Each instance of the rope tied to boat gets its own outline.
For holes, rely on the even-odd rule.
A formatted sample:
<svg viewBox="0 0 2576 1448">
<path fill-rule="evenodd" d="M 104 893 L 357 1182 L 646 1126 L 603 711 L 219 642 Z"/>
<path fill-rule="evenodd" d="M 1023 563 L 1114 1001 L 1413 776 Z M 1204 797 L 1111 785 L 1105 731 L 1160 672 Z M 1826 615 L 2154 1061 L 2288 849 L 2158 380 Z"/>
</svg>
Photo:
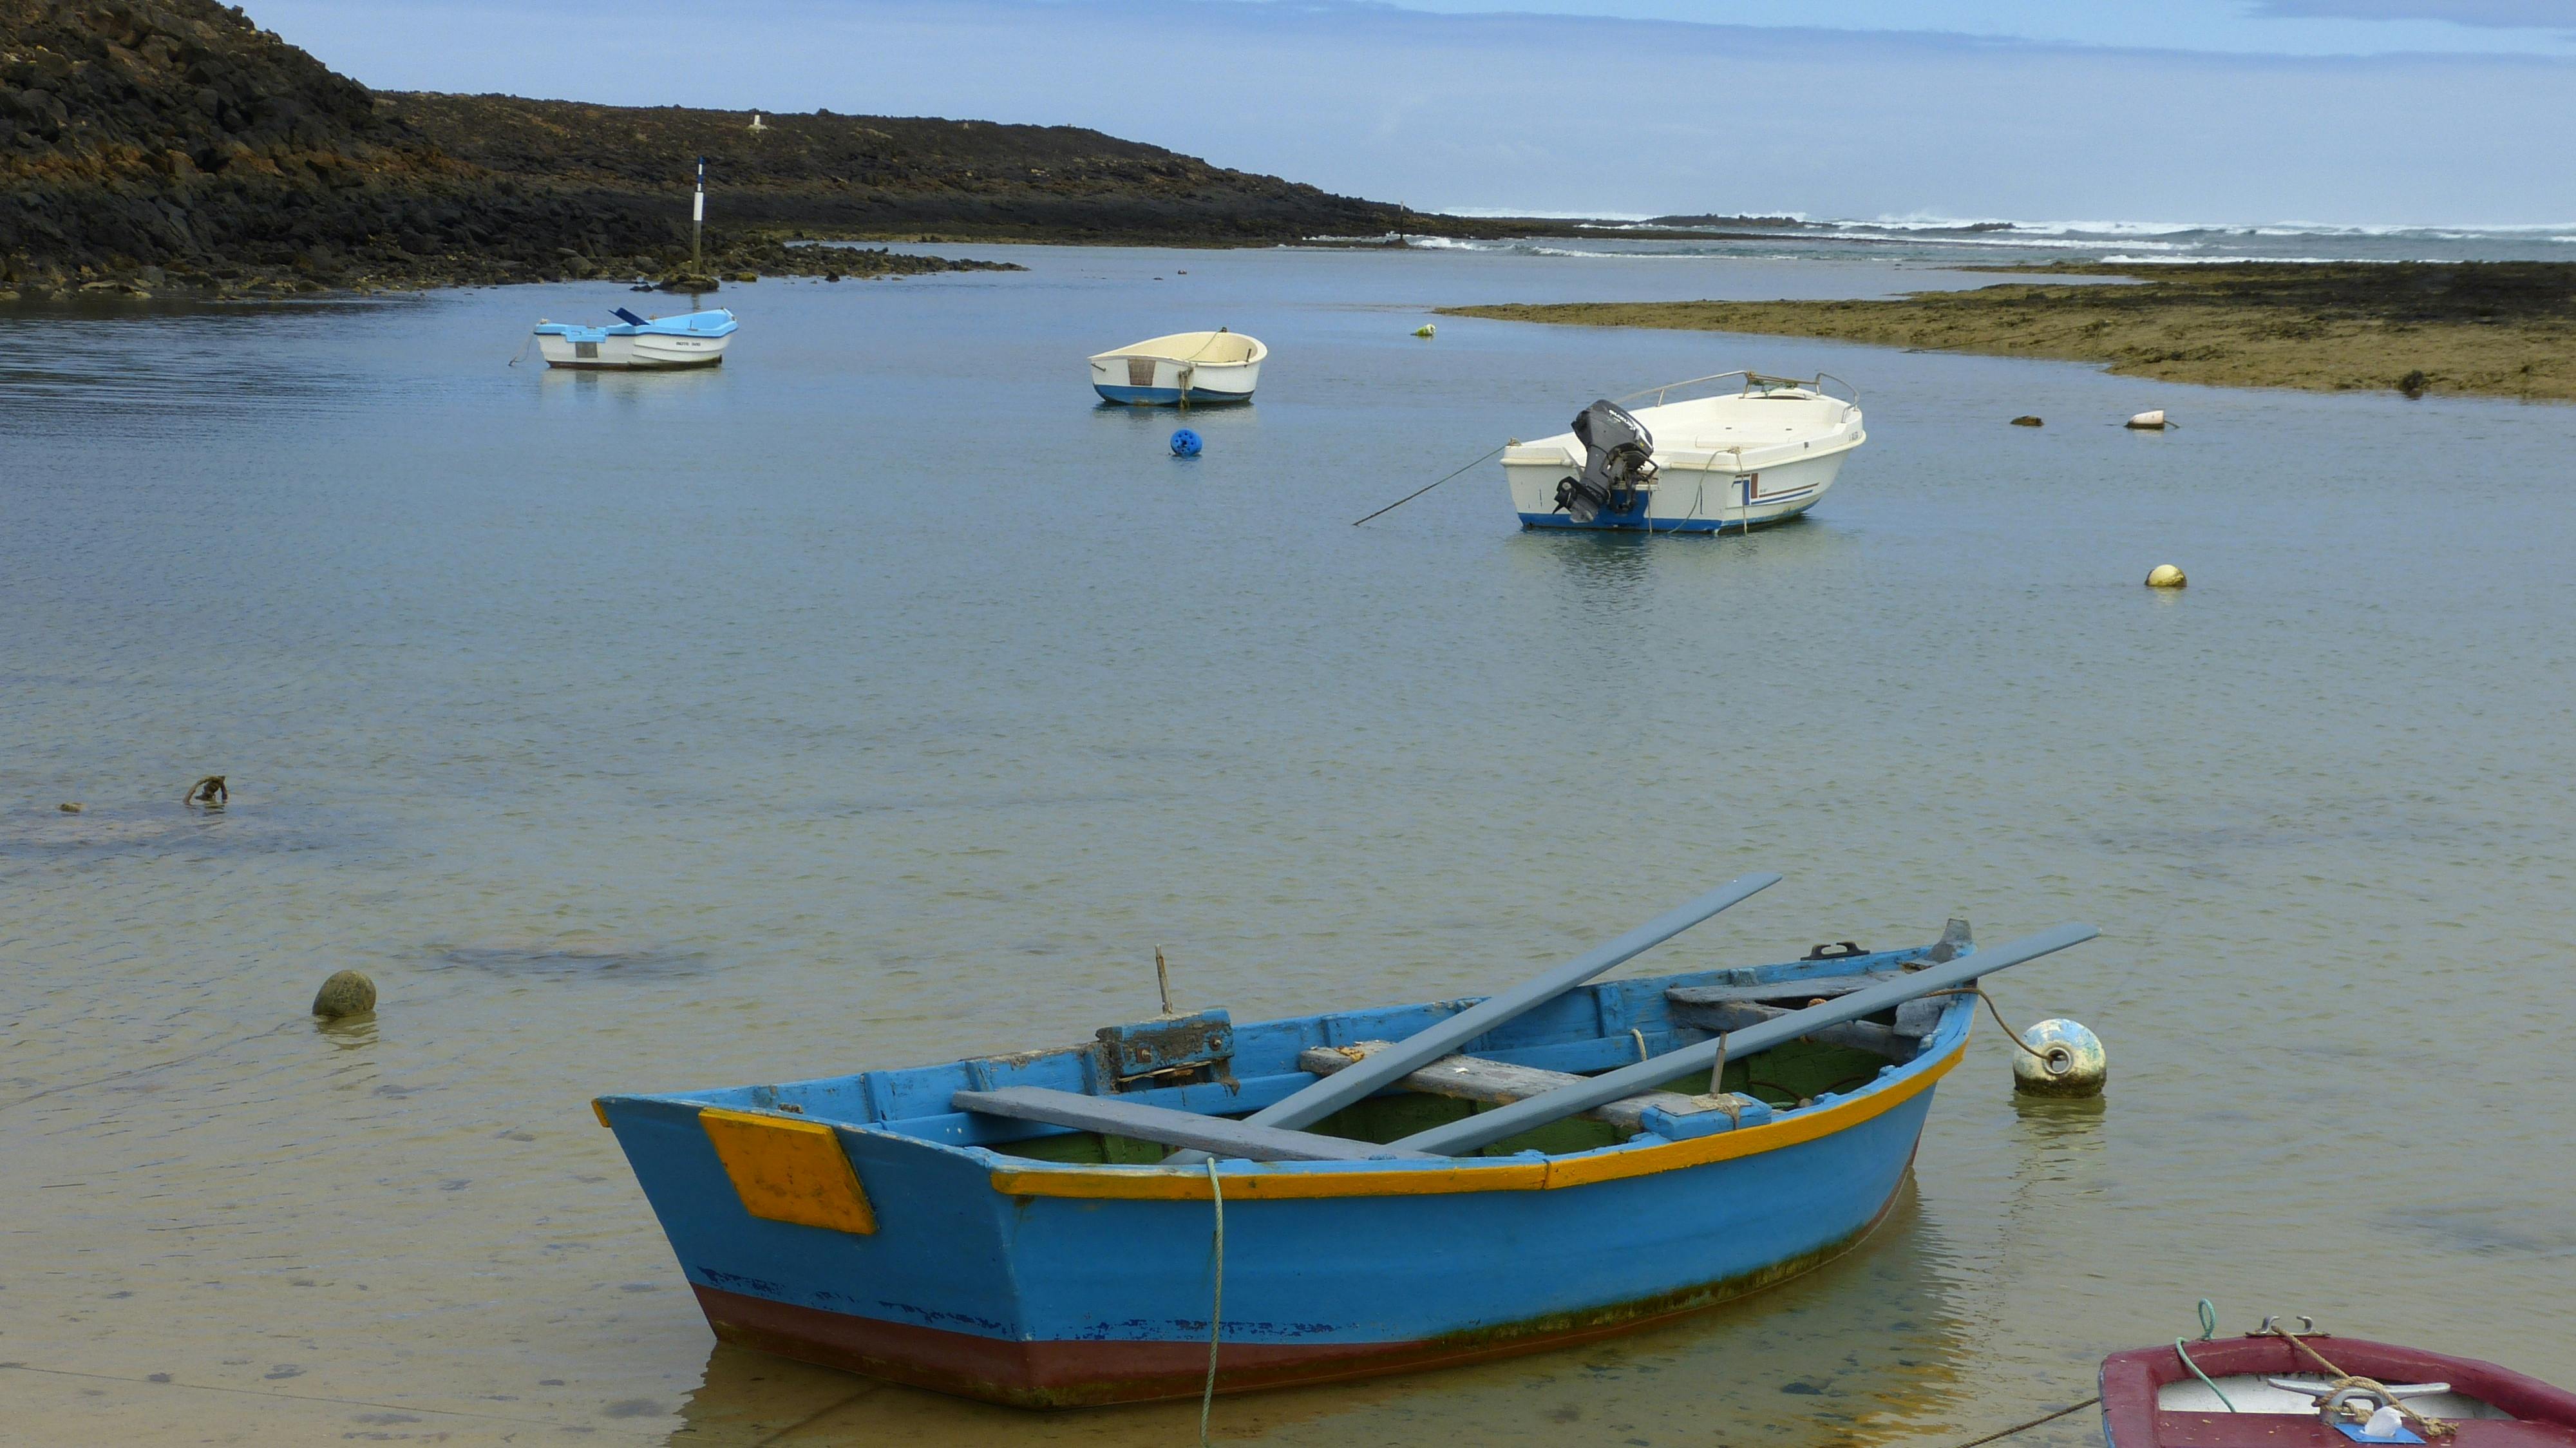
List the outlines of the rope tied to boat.
<svg viewBox="0 0 2576 1448">
<path fill-rule="evenodd" d="M 1508 442 L 1493 449 L 1428 485 L 1353 522 L 1352 526 L 1356 527 L 1399 507 L 1451 480 L 1499 454 L 1512 444 Z"/>
<path fill-rule="evenodd" d="M 2448 1438 L 2456 1434 L 2456 1426 L 2448 1421 L 2423 1414 L 2405 1404 L 2384 1384 L 2372 1378 L 2349 1374 L 2326 1358 L 2305 1341 L 2305 1334 L 2293 1332 L 2268 1319 L 2255 1335 L 2277 1336 L 2311 1358 L 2333 1376 L 2320 1400 L 2321 1405 L 2331 1402 L 2334 1395 L 2346 1389 L 2357 1389 L 2375 1396 L 2425 1439 Z"/>
<path fill-rule="evenodd" d="M 1212 1265 L 1213 1287 L 1210 1327 L 1209 1361 L 1202 1398 L 1199 1434 L 1200 1448 L 1207 1448 L 1213 1394 L 1218 1372 L 1225 1246 L 1222 1189 L 1216 1161 L 1211 1159 L 1205 1163 L 1214 1207 L 1214 1227 L 1212 1243 Z"/>
<path fill-rule="evenodd" d="M 2101 1399 L 2096 1395 L 2010 1427 L 1955 1445 L 1950 1448 L 1976 1448 L 2065 1417 L 2100 1403 Z"/>
<path fill-rule="evenodd" d="M 2061 1074 L 2073 1057 L 2062 1045 L 2049 1051 L 2043 1051 L 2028 1045 L 2001 1014 L 1999 1005 L 1980 987 L 1966 986 L 1928 992 L 1921 998 L 1928 999 L 1945 996 L 1974 995 L 1985 1002 L 1998 1027 L 2017 1049 L 2050 1066 L 2052 1074 Z M 2204 1341 L 2214 1329 L 2214 1317 L 2204 1316 Z"/>
<path fill-rule="evenodd" d="M 2225 1393 L 2191 1358 L 2186 1348 L 2186 1340 L 2178 1337 L 2174 1342 L 2175 1351 L 2185 1366 L 2208 1387 L 2231 1415 L 2239 1411 Z M 2217 1328 L 2217 1316 L 2214 1304 L 2210 1299 L 2202 1298 L 2197 1302 L 2197 1313 L 2202 1329 L 2199 1341 L 2208 1341 L 2214 1338 Z"/>
</svg>

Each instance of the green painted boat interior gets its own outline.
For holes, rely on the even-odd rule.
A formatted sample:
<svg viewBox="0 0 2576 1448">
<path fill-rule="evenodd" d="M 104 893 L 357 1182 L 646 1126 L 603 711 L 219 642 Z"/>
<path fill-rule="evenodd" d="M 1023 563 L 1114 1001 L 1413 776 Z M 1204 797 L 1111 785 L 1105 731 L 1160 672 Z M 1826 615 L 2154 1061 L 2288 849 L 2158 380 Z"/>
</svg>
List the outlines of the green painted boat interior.
<svg viewBox="0 0 2576 1448">
<path fill-rule="evenodd" d="M 1848 1092 L 1873 1080 L 1888 1063 L 1884 1057 L 1841 1045 L 1795 1040 L 1741 1061 L 1728 1061 L 1720 1089 L 1762 1101 L 1776 1110 L 1790 1110 L 1830 1092 Z M 1304 1129 L 1349 1140 L 1386 1143 L 1496 1107 L 1489 1104 L 1404 1090 L 1360 1101 Z M 1163 1162 L 1170 1147 L 1097 1132 L 1058 1131 L 1014 1141 L 992 1149 L 1016 1158 L 1064 1164 L 1147 1165 Z M 1620 1144 L 1625 1138 L 1613 1125 L 1587 1117 L 1572 1117 L 1495 1142 L 1472 1154 L 1499 1157 L 1534 1150 L 1550 1156 L 1577 1153 Z M 1689 1095 L 1708 1094 L 1712 1088 L 1708 1072 L 1694 1072 L 1660 1084 L 1657 1089 Z"/>
</svg>

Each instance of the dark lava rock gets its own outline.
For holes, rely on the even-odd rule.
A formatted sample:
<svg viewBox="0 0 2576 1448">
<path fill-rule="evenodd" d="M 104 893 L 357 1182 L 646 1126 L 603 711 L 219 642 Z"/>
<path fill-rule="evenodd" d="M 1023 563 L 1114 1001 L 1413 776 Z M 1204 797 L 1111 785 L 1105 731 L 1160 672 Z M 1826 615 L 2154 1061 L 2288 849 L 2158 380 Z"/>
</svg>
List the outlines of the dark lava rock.
<svg viewBox="0 0 2576 1448">
<path fill-rule="evenodd" d="M 706 156 L 711 190 L 703 273 L 876 276 L 1001 266 L 840 246 L 786 244 L 789 238 L 957 238 L 1262 245 L 1314 236 L 1378 237 L 1425 224 L 1396 206 L 1350 198 L 1081 129 L 908 118 L 774 115 L 754 134 L 742 112 L 618 107 L 504 97 L 374 93 L 215 0 L 0 0 L 0 293 L 192 291 L 216 296 L 666 275 L 689 266 L 691 159 Z"/>
</svg>

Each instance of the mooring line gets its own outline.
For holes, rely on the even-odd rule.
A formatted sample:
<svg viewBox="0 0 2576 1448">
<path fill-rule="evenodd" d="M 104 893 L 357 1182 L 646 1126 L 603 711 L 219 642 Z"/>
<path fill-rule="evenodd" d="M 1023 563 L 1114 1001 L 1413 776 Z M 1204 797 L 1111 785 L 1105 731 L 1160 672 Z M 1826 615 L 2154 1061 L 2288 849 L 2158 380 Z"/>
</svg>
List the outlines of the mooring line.
<svg viewBox="0 0 2576 1448">
<path fill-rule="evenodd" d="M 51 1095 L 103 1084 L 128 1077 L 160 1070 L 194 1061 L 238 1045 L 279 1033 L 303 1022 L 290 1020 L 264 1031 L 220 1043 L 183 1057 L 151 1065 L 133 1068 L 89 1080 L 58 1085 L 0 1104 L 0 1111 L 5 1111 Z"/>
<path fill-rule="evenodd" d="M 2102 1399 L 2097 1395 L 2047 1414 L 1990 1434 L 1955 1445 L 1949 1448 L 1976 1448 L 2070 1415 L 2088 1407 L 2098 1405 Z"/>
<path fill-rule="evenodd" d="M 1495 448 L 1430 484 L 1353 522 L 1352 526 L 1356 527 L 1407 503 L 1492 458 L 1512 444 L 1506 443 Z"/>
<path fill-rule="evenodd" d="M 571 1426 L 555 1420 L 385 1402 L 214 1385 L 176 1382 L 168 1379 L 137 1378 L 84 1371 L 39 1367 L 21 1362 L 0 1362 L 0 1369 L 12 1369 L 34 1373 L 153 1386 L 166 1386 L 271 1398 L 376 1408 L 399 1412 L 414 1412 L 522 1423 L 561 1428 Z"/>
<path fill-rule="evenodd" d="M 1216 1161 L 1212 1158 L 1205 1163 L 1214 1205 L 1214 1232 L 1212 1246 L 1213 1272 L 1213 1297 L 1211 1313 L 1209 1363 L 1202 1399 L 1199 1434 L 1200 1448 L 1207 1448 L 1210 1414 L 1218 1370 L 1218 1355 L 1221 1327 L 1223 1273 L 1225 1239 L 1221 1182 L 1218 1174 Z"/>
</svg>

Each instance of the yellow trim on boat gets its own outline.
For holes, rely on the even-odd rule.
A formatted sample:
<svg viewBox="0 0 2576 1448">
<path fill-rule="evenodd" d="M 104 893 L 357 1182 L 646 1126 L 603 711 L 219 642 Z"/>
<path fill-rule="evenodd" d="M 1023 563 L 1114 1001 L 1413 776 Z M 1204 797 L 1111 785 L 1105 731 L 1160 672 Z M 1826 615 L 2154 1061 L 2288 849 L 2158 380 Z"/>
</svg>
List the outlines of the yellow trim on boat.
<svg viewBox="0 0 2576 1448">
<path fill-rule="evenodd" d="M 1880 1116 L 1927 1090 L 1965 1057 L 1965 1039 L 1950 1052 L 1898 1083 L 1783 1120 L 1697 1138 L 1544 1161 L 1497 1159 L 1494 1164 L 1317 1172 L 1222 1171 L 1226 1200 L 1428 1195 L 1494 1191 L 1550 1190 L 1649 1175 L 1764 1153 L 1823 1138 Z M 1204 1168 L 1031 1166 L 993 1170 L 990 1181 L 997 1192 L 1010 1196 L 1142 1200 L 1208 1200 L 1213 1192 Z"/>
</svg>

